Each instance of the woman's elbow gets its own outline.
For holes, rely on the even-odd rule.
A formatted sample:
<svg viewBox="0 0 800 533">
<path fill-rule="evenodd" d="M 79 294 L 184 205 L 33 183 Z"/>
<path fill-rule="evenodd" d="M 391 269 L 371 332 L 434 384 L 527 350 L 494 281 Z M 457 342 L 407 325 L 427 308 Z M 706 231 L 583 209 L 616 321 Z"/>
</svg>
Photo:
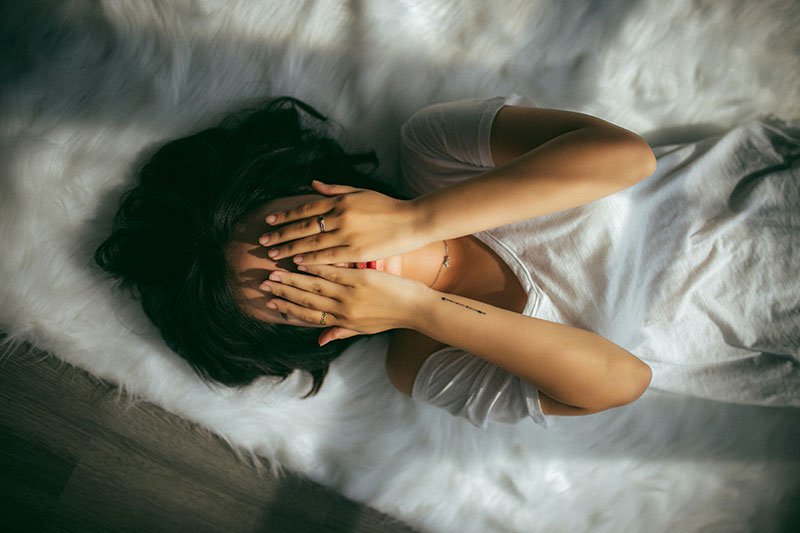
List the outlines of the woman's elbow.
<svg viewBox="0 0 800 533">
<path fill-rule="evenodd" d="M 652 377 L 652 370 L 648 365 L 640 360 L 636 360 L 627 371 L 623 385 L 619 387 L 615 398 L 609 407 L 618 407 L 629 404 L 640 398 L 649 387 Z"/>
<path fill-rule="evenodd" d="M 630 146 L 631 156 L 637 163 L 635 166 L 637 170 L 634 174 L 634 178 L 635 182 L 641 181 L 652 175 L 656 171 L 657 165 L 657 160 L 649 144 L 640 137 L 635 134 L 633 140 Z"/>
<path fill-rule="evenodd" d="M 642 155 L 643 161 L 643 179 L 644 179 L 652 175 L 656 171 L 657 167 L 657 160 L 650 146 L 645 142 L 643 151 Z"/>
<path fill-rule="evenodd" d="M 621 173 L 628 184 L 633 185 L 645 179 L 650 176 L 655 172 L 657 165 L 657 160 L 650 146 L 644 139 L 637 135 L 626 130 L 619 138 L 619 143 L 617 146 L 618 161 L 623 162 L 622 167 L 626 171 Z"/>
</svg>

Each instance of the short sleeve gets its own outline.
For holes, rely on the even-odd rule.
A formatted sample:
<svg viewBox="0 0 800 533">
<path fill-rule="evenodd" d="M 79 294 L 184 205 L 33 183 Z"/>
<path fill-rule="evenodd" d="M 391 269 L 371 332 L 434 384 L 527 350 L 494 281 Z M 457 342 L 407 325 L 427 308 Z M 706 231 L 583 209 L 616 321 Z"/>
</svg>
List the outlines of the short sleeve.
<svg viewBox="0 0 800 533">
<path fill-rule="evenodd" d="M 547 419 L 542 411 L 537 388 L 525 380 L 491 363 L 460 349 L 449 346 L 432 353 L 424 362 L 417 374 L 412 389 L 412 398 L 438 406 L 456 416 L 464 417 L 477 427 L 486 428 L 489 422 L 514 423 L 528 417 L 538 424 L 547 427 Z"/>
<path fill-rule="evenodd" d="M 401 128 L 401 169 L 408 192 L 418 195 L 433 190 L 452 185 L 459 181 L 495 167 L 491 156 L 490 140 L 492 124 L 497 113 L 503 106 L 510 105 L 535 106 L 534 102 L 528 98 L 514 94 L 510 96 L 479 99 L 467 99 L 435 104 L 424 108 L 414 114 Z"/>
</svg>

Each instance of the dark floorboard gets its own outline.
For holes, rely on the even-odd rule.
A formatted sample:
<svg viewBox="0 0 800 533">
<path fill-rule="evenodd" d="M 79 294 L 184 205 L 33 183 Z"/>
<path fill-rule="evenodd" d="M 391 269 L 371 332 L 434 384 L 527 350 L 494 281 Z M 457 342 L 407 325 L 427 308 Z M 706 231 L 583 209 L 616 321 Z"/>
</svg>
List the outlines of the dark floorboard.
<svg viewBox="0 0 800 533">
<path fill-rule="evenodd" d="M 384 532 L 414 531 L 397 521 L 302 478 L 288 474 L 278 478 L 238 459 L 232 449 L 218 436 L 143 400 L 131 406 L 117 401 L 119 389 L 25 344 L 3 356 L 0 364 L 0 514 L 3 531 L 155 531 Z"/>
</svg>

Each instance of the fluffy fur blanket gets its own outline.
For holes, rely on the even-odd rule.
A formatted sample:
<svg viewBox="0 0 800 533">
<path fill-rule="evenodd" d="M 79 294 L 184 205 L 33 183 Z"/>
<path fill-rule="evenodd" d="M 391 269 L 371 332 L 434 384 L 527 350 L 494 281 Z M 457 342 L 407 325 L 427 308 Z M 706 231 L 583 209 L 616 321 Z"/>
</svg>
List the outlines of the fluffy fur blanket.
<svg viewBox="0 0 800 533">
<path fill-rule="evenodd" d="M 306 100 L 342 123 L 352 147 L 377 147 L 387 179 L 395 179 L 398 127 L 413 111 L 437 100 L 516 93 L 531 95 L 542 105 L 590 112 L 646 135 L 653 143 L 699 136 L 710 127 L 726 127 L 769 112 L 787 119 L 800 119 L 800 4 L 791 0 L 668 1 L 529 1 L 371 0 L 290 2 L 185 0 L 120 1 L 4 2 L 0 19 L 4 57 L 0 69 L 0 228 L 0 326 L 15 340 L 26 340 L 171 411 L 213 429 L 236 447 L 308 476 L 426 531 L 768 531 L 789 523 L 800 495 L 800 417 L 797 410 L 743 407 L 669 396 L 652 390 L 631 406 L 589 417 L 560 420 L 547 431 L 530 423 L 480 430 L 433 407 L 418 404 L 393 389 L 383 373 L 384 334 L 361 341 L 336 362 L 319 396 L 306 400 L 298 399 L 309 383 L 300 375 L 278 386 L 267 378 L 244 390 L 209 390 L 164 344 L 135 301 L 117 291 L 90 258 L 108 232 L 120 193 L 131 184 L 133 163 L 156 144 L 213 123 L 225 113 L 266 96 L 288 94 Z"/>
</svg>

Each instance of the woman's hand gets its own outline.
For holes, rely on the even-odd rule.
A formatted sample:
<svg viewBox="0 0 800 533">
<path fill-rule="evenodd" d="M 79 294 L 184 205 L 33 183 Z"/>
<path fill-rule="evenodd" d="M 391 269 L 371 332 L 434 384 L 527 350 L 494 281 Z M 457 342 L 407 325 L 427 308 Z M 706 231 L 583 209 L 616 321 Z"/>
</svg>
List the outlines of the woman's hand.
<svg viewBox="0 0 800 533">
<path fill-rule="evenodd" d="M 430 289 L 423 283 L 376 270 L 343 268 L 327 265 L 303 265 L 298 268 L 309 274 L 274 271 L 260 287 L 275 296 L 268 301 L 267 306 L 314 325 L 320 325 L 322 313 L 327 313 L 326 324 L 334 327 L 324 331 L 319 339 L 320 346 L 334 339 L 345 338 L 360 334 L 372 334 L 392 329 L 408 327 L 417 307 L 415 302 Z"/>
<path fill-rule="evenodd" d="M 321 194 L 329 197 L 306 203 L 291 209 L 270 214 L 265 218 L 268 224 L 288 224 L 280 228 L 262 235 L 259 240 L 262 245 L 272 247 L 268 253 L 271 259 L 275 260 L 294 255 L 296 263 L 309 264 L 326 264 L 369 261 L 398 255 L 421 247 L 429 243 L 423 232 L 424 222 L 422 215 L 415 202 L 395 199 L 375 191 L 340 185 L 327 185 L 315 180 L 311 186 Z M 324 215 L 325 232 L 321 234 L 317 216 Z"/>
</svg>

